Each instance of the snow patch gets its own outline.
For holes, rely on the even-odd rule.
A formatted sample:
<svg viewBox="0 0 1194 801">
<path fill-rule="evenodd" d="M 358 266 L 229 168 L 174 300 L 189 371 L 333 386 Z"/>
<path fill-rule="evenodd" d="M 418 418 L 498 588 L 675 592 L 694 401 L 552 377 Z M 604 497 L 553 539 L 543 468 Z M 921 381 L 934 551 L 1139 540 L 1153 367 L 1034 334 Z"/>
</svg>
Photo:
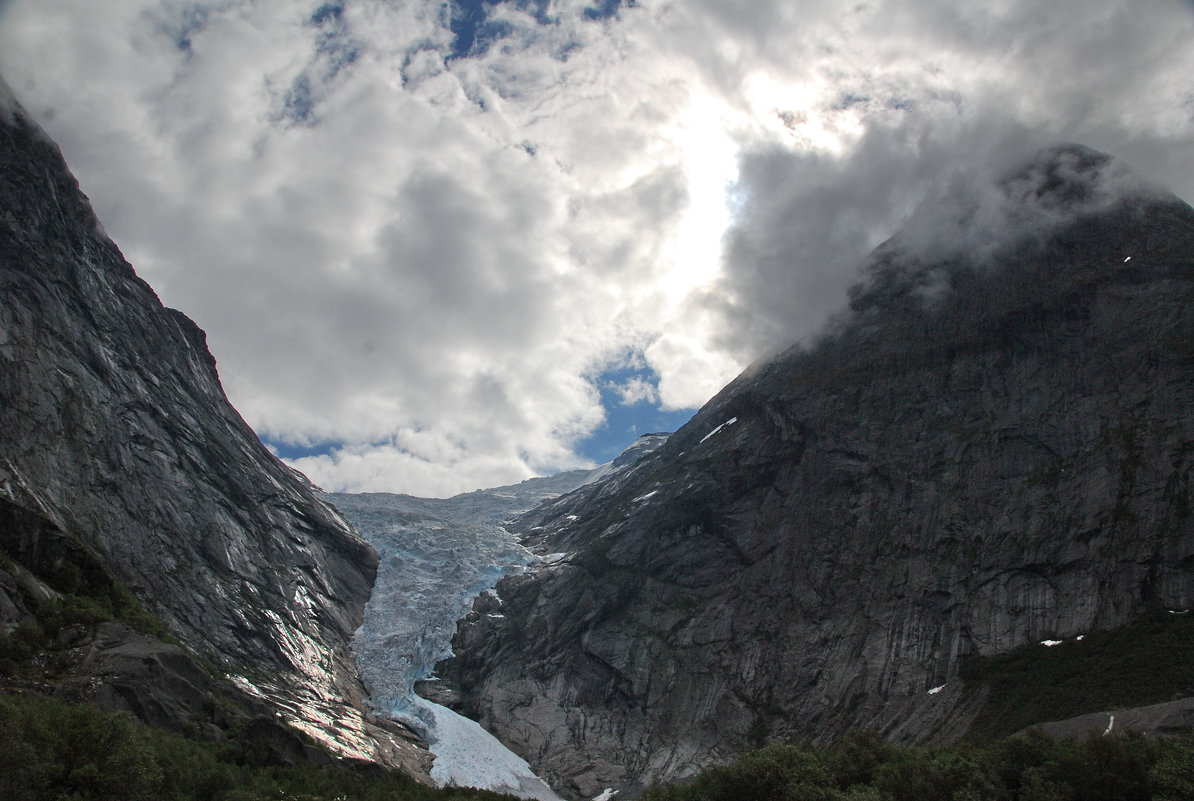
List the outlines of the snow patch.
<svg viewBox="0 0 1194 801">
<path fill-rule="evenodd" d="M 1126 263 L 1131 260 L 1131 258 L 1133 257 L 1129 256 L 1124 259 L 1124 263 Z"/>
<path fill-rule="evenodd" d="M 933 695 L 937 694 L 943 690 L 947 686 L 944 684 L 932 688 L 927 691 L 929 695 Z"/>
<path fill-rule="evenodd" d="M 609 801 L 621 791 L 611 788 L 606 788 L 602 793 L 592 799 L 592 801 Z"/>
<path fill-rule="evenodd" d="M 1103 733 L 1103 737 L 1112 732 L 1115 720 L 1114 714 L 1109 714 L 1109 722 L 1106 728 Z"/>
<path fill-rule="evenodd" d="M 1053 647 L 1062 643 L 1062 640 L 1044 640 L 1040 642 L 1040 644 L 1047 647 Z"/>
<path fill-rule="evenodd" d="M 598 466 L 591 471 L 583 482 L 581 486 L 583 486 L 598 482 L 614 472 L 613 462 L 609 462 Z"/>
<path fill-rule="evenodd" d="M 1076 641 L 1082 641 L 1085 637 L 1087 635 L 1079 635 L 1076 637 Z"/>
<path fill-rule="evenodd" d="M 704 443 L 707 440 L 725 428 L 736 423 L 738 419 L 737 417 L 733 417 L 719 425 L 703 437 L 698 444 Z"/>
<path fill-rule="evenodd" d="M 644 501 L 648 499 L 657 494 L 658 494 L 658 490 L 654 490 L 646 494 L 635 498 L 634 498 L 632 502 L 636 503 Z"/>
<path fill-rule="evenodd" d="M 1189 611 L 1189 609 L 1184 609 L 1180 610 L 1168 610 L 1168 614 L 1187 614 Z"/>
</svg>

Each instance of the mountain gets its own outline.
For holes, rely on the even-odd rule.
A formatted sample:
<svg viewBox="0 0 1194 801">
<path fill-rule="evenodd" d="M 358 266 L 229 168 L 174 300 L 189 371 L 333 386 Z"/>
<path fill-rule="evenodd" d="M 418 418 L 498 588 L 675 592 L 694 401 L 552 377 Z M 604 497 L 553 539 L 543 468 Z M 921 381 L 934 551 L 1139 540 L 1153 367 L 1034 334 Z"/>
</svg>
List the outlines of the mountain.
<svg viewBox="0 0 1194 801">
<path fill-rule="evenodd" d="M 458 627 L 451 658 L 436 669 L 460 711 L 487 726 L 563 794 L 588 798 L 611 786 L 631 797 L 651 781 L 682 777 L 767 740 L 832 740 L 858 726 L 903 743 L 950 742 L 964 735 L 994 696 L 959 674 L 973 660 L 1123 626 L 1151 608 L 1186 610 L 1194 599 L 1194 523 L 1190 506 L 1194 430 L 1194 210 L 1173 196 L 1143 185 L 1105 155 L 1070 144 L 1043 152 L 1025 168 L 975 192 L 925 209 L 871 256 L 847 315 L 817 343 L 788 350 L 745 371 L 654 453 L 608 481 L 580 488 L 525 515 L 512 526 L 537 553 L 559 556 L 498 583 L 502 615 L 477 607 Z"/>
<path fill-rule="evenodd" d="M 6 653 L 39 636 L 49 636 L 59 657 L 35 676 L 11 679 L 6 688 L 94 700 L 170 728 L 222 730 L 236 723 L 235 709 L 281 751 L 318 758 L 305 737 L 342 757 L 395 766 L 425 779 L 430 757 L 411 731 L 370 715 L 348 646 L 373 584 L 378 556 L 341 518 L 263 447 L 225 398 L 203 332 L 182 313 L 165 308 L 108 239 L 53 142 L 28 118 L 0 83 L 0 413 L 0 604 Z M 169 630 L 129 626 L 149 618 L 143 607 Z"/>
<path fill-rule="evenodd" d="M 468 596 L 525 561 L 472 605 L 426 693 L 480 720 L 564 795 L 633 797 L 647 782 L 683 776 L 770 739 L 830 740 L 859 725 L 905 743 L 953 741 L 968 733 L 1007 689 L 1012 671 L 988 680 L 1007 657 L 1076 654 L 1077 643 L 1112 643 L 1189 608 L 1194 597 L 1194 526 L 1190 513 L 1194 376 L 1194 211 L 1174 197 L 1138 184 L 1108 157 L 1073 145 L 1054 149 L 985 190 L 925 209 L 872 256 L 849 313 L 821 340 L 752 366 L 671 438 L 653 437 L 601 473 L 558 477 L 441 501 L 390 496 L 338 500 L 381 549 L 386 561 L 311 486 L 267 452 L 225 399 L 202 330 L 161 303 L 106 236 L 54 145 L 0 89 L 0 656 L 0 692 L 93 701 L 163 728 L 238 740 L 256 763 L 366 761 L 431 780 L 431 754 L 412 728 L 371 713 L 352 647 L 378 710 L 403 717 L 465 758 L 482 741 L 436 710 L 430 726 L 410 689 L 438 656 Z M 1185 725 L 1186 701 L 1138 711 L 1156 730 Z M 1058 731 L 1104 725 L 1073 710 L 1056 716 Z M 416 607 L 434 616 L 426 628 L 412 616 Z M 1194 696 L 1187 677 L 1170 688 Z"/>
</svg>

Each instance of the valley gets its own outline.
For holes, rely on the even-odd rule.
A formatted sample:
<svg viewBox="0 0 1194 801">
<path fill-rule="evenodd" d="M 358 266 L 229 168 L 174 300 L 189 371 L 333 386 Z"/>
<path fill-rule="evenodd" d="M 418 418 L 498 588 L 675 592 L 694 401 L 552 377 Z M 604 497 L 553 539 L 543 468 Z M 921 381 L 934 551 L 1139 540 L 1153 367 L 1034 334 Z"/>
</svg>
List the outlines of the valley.
<svg viewBox="0 0 1194 801">
<path fill-rule="evenodd" d="M 847 312 L 815 340 L 790 346 L 753 364 L 672 435 L 647 434 L 611 464 L 447 498 L 324 493 L 269 452 L 227 400 L 203 332 L 182 313 L 166 308 L 107 236 L 54 144 L 16 105 L 0 119 L 0 543 L 3 711 L 49 752 L 65 731 L 108 731 L 123 743 L 147 763 L 145 798 L 166 784 L 170 756 L 225 780 L 208 797 L 229 799 L 236 783 L 277 795 L 327 779 L 330 793 L 483 798 L 495 791 L 540 799 L 670 798 L 667 781 L 700 793 L 737 769 L 778 772 L 769 794 L 806 782 L 790 765 L 813 764 L 817 787 L 860 798 L 895 798 L 897 781 L 881 770 L 854 783 L 819 763 L 852 746 L 921 766 L 968 747 L 993 766 L 1019 745 L 988 745 L 1039 723 L 1057 734 L 1135 729 L 1180 740 L 1154 747 L 1131 737 L 1108 744 L 1177 786 L 1189 716 L 1189 611 L 1194 605 L 1194 416 L 1194 210 L 1174 196 L 1134 178 L 1114 158 L 1075 144 L 1047 148 L 979 197 L 952 197 L 872 252 Z M 1037 738 L 1032 753 L 1094 765 L 1103 746 L 1049 745 Z"/>
</svg>

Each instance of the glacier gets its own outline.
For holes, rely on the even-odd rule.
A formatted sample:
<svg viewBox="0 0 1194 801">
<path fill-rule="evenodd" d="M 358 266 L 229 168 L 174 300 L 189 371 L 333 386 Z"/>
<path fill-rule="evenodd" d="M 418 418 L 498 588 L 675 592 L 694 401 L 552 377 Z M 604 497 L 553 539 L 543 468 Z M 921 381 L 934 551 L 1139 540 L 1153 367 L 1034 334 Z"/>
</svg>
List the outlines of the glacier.
<svg viewBox="0 0 1194 801">
<path fill-rule="evenodd" d="M 581 486 L 603 481 L 623 472 L 666 442 L 668 434 L 644 434 L 613 461 L 590 470 L 576 470 L 528 480 L 516 485 L 473 491 L 441 500 L 388 493 L 324 493 L 320 494 L 377 550 L 380 559 L 372 593 L 351 647 L 373 711 L 408 725 L 425 740 L 436 759 L 430 774 L 436 784 L 477 787 L 542 801 L 561 800 L 534 772 L 529 765 L 474 721 L 416 694 L 415 684 L 431 679 L 436 663 L 450 656 L 457 621 L 467 614 L 478 596 L 490 590 L 506 575 L 538 565 L 549 566 L 560 554 L 535 555 L 503 526 L 505 521 Z"/>
<path fill-rule="evenodd" d="M 558 797 L 535 775 L 526 762 L 512 753 L 477 723 L 415 694 L 414 683 L 430 677 L 437 662 L 451 655 L 450 644 L 457 620 L 468 613 L 474 599 L 506 574 L 526 567 L 537 559 L 500 525 L 502 520 L 581 484 L 588 472 L 582 471 L 537 481 L 529 487 L 498 488 L 439 500 L 383 493 L 325 495 L 378 552 L 380 560 L 373 592 L 353 641 L 354 654 L 374 711 L 410 726 L 425 739 L 436 758 L 430 776 L 440 785 L 477 786 L 544 801 L 558 801 Z"/>
<path fill-rule="evenodd" d="M 450 656 L 457 621 L 467 614 L 478 596 L 492 589 L 503 576 L 540 564 L 549 565 L 558 554 L 535 556 L 502 523 L 583 485 L 603 481 L 624 471 L 667 441 L 668 434 L 646 434 L 637 440 L 614 461 L 590 470 L 572 471 L 438 500 L 391 493 L 325 493 L 321 495 L 375 548 L 380 558 L 373 591 L 352 644 L 360 675 L 369 693 L 369 704 L 377 713 L 406 724 L 424 738 L 435 758 L 430 777 L 441 786 L 470 786 L 542 801 L 561 801 L 526 763 L 477 723 L 416 694 L 415 684 L 432 678 L 436 663 Z"/>
<path fill-rule="evenodd" d="M 431 679 L 436 663 L 450 656 L 457 621 L 469 612 L 476 597 L 493 588 L 502 577 L 552 559 L 537 557 L 503 526 L 503 522 L 580 486 L 609 478 L 663 444 L 667 434 L 644 435 L 613 462 L 588 470 L 579 470 L 528 480 L 516 485 L 476 491 L 441 500 L 387 493 L 325 493 L 321 495 L 374 547 L 380 557 L 375 584 L 352 648 L 373 709 L 379 714 L 403 722 L 423 737 L 436 758 L 430 775 L 437 784 L 478 787 L 543 801 L 561 801 L 528 765 L 475 722 L 415 694 L 415 683 Z"/>
</svg>

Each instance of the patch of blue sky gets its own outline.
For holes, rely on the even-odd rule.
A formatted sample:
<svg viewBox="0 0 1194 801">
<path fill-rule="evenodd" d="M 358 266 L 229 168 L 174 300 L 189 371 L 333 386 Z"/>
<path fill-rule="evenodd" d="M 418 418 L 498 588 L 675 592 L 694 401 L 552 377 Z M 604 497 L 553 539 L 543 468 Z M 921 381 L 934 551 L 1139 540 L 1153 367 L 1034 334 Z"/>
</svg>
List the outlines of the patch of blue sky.
<svg viewBox="0 0 1194 801">
<path fill-rule="evenodd" d="M 293 125 L 312 125 L 316 123 L 316 108 L 320 99 L 325 96 L 331 83 L 345 70 L 359 59 L 363 45 L 351 36 L 344 18 L 344 2 L 322 4 L 308 19 L 308 25 L 319 30 L 315 42 L 315 54 L 313 60 L 294 80 L 282 99 L 282 108 L 278 117 Z"/>
<path fill-rule="evenodd" d="M 283 118 L 296 125 L 310 124 L 313 120 L 315 101 L 310 78 L 308 74 L 302 73 L 293 82 L 283 98 L 283 108 L 281 114 Z"/>
<path fill-rule="evenodd" d="M 632 365 L 614 368 L 602 373 L 596 381 L 606 416 L 605 423 L 577 446 L 578 454 L 599 464 L 611 461 L 643 434 L 675 431 L 691 419 L 697 409 L 665 410 L 660 407 L 655 390 L 657 376 L 646 366 Z"/>
<path fill-rule="evenodd" d="M 197 4 L 191 4 L 179 8 L 170 16 L 163 15 L 159 20 L 158 30 L 169 38 L 177 49 L 189 55 L 192 49 L 194 37 L 205 29 L 209 20 L 209 12 L 207 8 Z"/>
<path fill-rule="evenodd" d="M 506 22 L 491 19 L 491 9 L 504 3 L 513 6 L 530 15 L 541 25 L 553 24 L 557 19 L 550 14 L 551 0 L 450 0 L 450 28 L 454 36 L 450 58 L 459 58 L 482 55 L 496 42 L 513 33 L 514 28 Z M 635 7 L 635 0 L 598 0 L 582 10 L 586 20 L 601 20 L 616 16 L 620 7 Z"/>
<path fill-rule="evenodd" d="M 491 43 L 510 32 L 509 26 L 489 21 L 489 8 L 498 5 L 502 0 L 451 0 L 449 25 L 454 37 L 450 57 L 457 58 L 484 54 Z"/>
<path fill-rule="evenodd" d="M 330 22 L 333 23 L 340 22 L 343 16 L 344 6 L 344 2 L 326 2 L 317 8 L 312 14 L 310 18 L 310 23 L 317 26 L 322 26 Z"/>
<path fill-rule="evenodd" d="M 589 20 L 596 20 L 605 19 L 616 16 L 619 9 L 623 4 L 623 0 L 600 0 L 592 6 L 587 6 L 583 12 L 585 18 Z M 635 7 L 636 3 L 635 0 L 626 0 L 625 5 L 628 7 Z"/>
<path fill-rule="evenodd" d="M 317 59 L 322 72 L 321 78 L 326 81 L 334 79 L 341 71 L 356 62 L 361 53 L 362 47 L 361 43 L 350 35 L 347 24 L 344 19 L 344 2 L 324 3 L 309 19 L 309 25 L 321 29 L 316 41 Z"/>
<path fill-rule="evenodd" d="M 328 455 L 342 447 L 344 443 L 336 441 L 323 441 L 302 445 L 273 440 L 266 437 L 258 436 L 262 443 L 272 452 L 282 459 L 291 460 L 307 457 Z"/>
</svg>

